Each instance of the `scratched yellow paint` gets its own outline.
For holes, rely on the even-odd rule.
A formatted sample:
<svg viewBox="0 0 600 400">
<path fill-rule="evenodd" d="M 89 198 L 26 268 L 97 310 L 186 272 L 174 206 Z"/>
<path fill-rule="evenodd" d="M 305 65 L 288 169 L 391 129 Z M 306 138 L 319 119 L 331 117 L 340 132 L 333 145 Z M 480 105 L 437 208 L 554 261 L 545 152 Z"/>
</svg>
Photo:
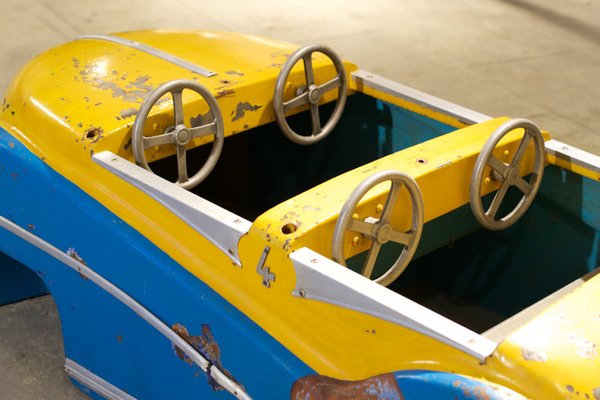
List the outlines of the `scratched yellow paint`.
<svg viewBox="0 0 600 400">
<path fill-rule="evenodd" d="M 503 384 L 534 398 L 554 398 L 568 390 L 556 387 L 558 372 L 549 373 L 548 380 L 526 388 L 521 387 L 535 367 L 522 360 L 515 364 L 507 361 L 508 355 L 518 361 L 518 345 L 527 332 L 508 339 L 484 365 L 454 348 L 380 319 L 324 303 L 296 298 L 290 294 L 295 286 L 295 273 L 289 257 L 291 251 L 307 246 L 329 257 L 333 228 L 342 205 L 353 188 L 369 174 L 385 169 L 396 169 L 411 174 L 417 181 L 424 195 L 426 222 L 468 203 L 468 185 L 475 160 L 485 140 L 507 118 L 499 118 L 468 128 L 414 104 L 356 86 L 351 88 L 383 99 L 463 129 L 386 157 L 347 173 L 275 207 L 258 218 L 238 245 L 243 268 L 234 267 L 227 256 L 156 201 L 93 162 L 92 151 L 108 150 L 132 160 L 130 138 L 134 112 L 150 90 L 171 79 L 193 79 L 208 87 L 217 98 L 224 117 L 227 136 L 273 121 L 272 100 L 274 83 L 281 65 L 297 45 L 244 35 L 207 32 L 149 31 L 125 33 L 120 36 L 163 49 L 218 73 L 214 78 L 205 78 L 141 52 L 112 43 L 90 40 L 75 41 L 53 49 L 39 56 L 23 69 L 5 95 L 11 107 L 2 113 L 0 124 L 49 165 L 140 232 L 188 270 L 205 282 L 316 371 L 337 378 L 358 379 L 400 369 L 431 369 L 457 372 Z M 266 262 L 277 277 L 269 289 L 262 285 L 262 278 L 254 271 L 265 246 L 272 247 Z M 165 103 L 158 106 L 151 117 L 147 134 L 162 130 L 169 122 L 170 107 Z M 360 213 L 369 214 L 383 201 L 384 188 L 370 192 L 361 205 Z M 206 112 L 203 103 L 190 94 L 184 98 L 186 115 L 195 116 Z M 314 62 L 318 81 L 326 81 L 333 72 L 324 59 L 318 56 Z M 501 159 L 504 149 L 514 153 L 520 135 L 516 131 L 502 141 L 496 155 Z M 236 119 L 237 105 L 242 101 L 258 107 Z M 297 224 L 298 231 L 286 235 L 280 228 L 287 223 Z M 301 72 L 296 68 L 287 96 L 302 78 Z M 159 158 L 171 154 L 172 150 L 150 152 L 150 157 Z M 532 166 L 530 156 L 523 165 L 523 174 Z M 346 62 L 348 73 L 356 67 Z M 403 197 L 398 208 L 407 202 Z"/>
</svg>

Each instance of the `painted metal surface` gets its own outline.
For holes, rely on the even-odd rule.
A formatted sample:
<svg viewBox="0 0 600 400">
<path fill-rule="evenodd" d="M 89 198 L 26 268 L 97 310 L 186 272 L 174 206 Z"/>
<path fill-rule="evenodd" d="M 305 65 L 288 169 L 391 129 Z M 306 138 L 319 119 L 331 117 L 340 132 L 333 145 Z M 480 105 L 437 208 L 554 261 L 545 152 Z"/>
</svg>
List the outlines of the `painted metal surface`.
<svg viewBox="0 0 600 400">
<path fill-rule="evenodd" d="M 0 251 L 33 269 L 43 280 L 51 291 L 60 313 L 67 357 L 111 384 L 138 398 L 154 398 L 183 397 L 192 392 L 205 397 L 228 398 L 218 384 L 214 388 L 202 369 L 189 364 L 192 359 L 178 355 L 178 348 L 117 298 L 102 289 L 84 273 L 92 269 L 119 287 L 126 288 L 127 294 L 177 332 L 190 346 L 194 346 L 193 335 L 210 325 L 213 347 L 219 346 L 218 360 L 205 351 L 210 378 L 222 383 L 226 382 L 216 368 L 223 366 L 254 398 L 278 397 L 277 393 L 287 393 L 295 377 L 313 371 L 227 302 L 117 217 L 52 170 L 4 131 L 0 129 L 0 185 L 10 189 L 11 196 L 0 197 L 0 210 L 23 232 L 29 222 L 37 223 L 36 239 L 50 243 L 63 256 L 61 261 L 5 229 L 0 229 Z M 268 376 L 258 376 L 245 367 L 249 364 L 270 371 Z M 32 188 L 44 192 L 46 201 L 39 202 L 31 193 Z M 182 335 L 175 326 L 186 328 L 190 335 Z M 11 171 L 19 171 L 19 179 L 12 180 Z M 82 271 L 70 269 L 64 262 L 71 263 Z M 98 238 L 111 238 L 110 242 L 98 242 Z"/>
<path fill-rule="evenodd" d="M 187 69 L 193 72 L 201 75 L 205 77 L 211 77 L 217 74 L 216 73 L 193 63 L 175 56 L 169 53 L 147 45 L 143 43 L 136 41 L 111 35 L 81 35 L 76 38 L 76 40 L 102 40 L 127 46 L 137 50 L 139 50 L 166 61 Z"/>
<path fill-rule="evenodd" d="M 407 327 L 355 309 L 292 296 L 298 278 L 289 254 L 306 247 L 329 258 L 332 229 L 350 190 L 368 174 L 384 169 L 400 169 L 414 177 L 423 193 L 426 223 L 432 223 L 467 204 L 469 177 L 484 140 L 507 118 L 490 119 L 474 125 L 452 113 L 452 106 L 431 108 L 407 89 L 379 80 L 379 89 L 356 81 L 351 88 L 381 100 L 405 108 L 392 116 L 401 119 L 403 112 L 417 113 L 435 134 L 451 125 L 462 129 L 400 151 L 341 175 L 260 215 L 241 231 L 235 259 L 174 211 L 187 202 L 171 206 L 93 161 L 94 154 L 106 149 L 125 160 L 131 160 L 130 128 L 138 105 L 153 88 L 172 78 L 196 79 L 213 91 L 225 118 L 226 137 L 274 120 L 269 106 L 276 76 L 293 45 L 235 34 L 164 32 L 125 33 L 120 36 L 159 48 L 168 48 L 170 43 L 186 43 L 171 52 L 178 57 L 199 62 L 218 73 L 217 77 L 183 76 L 180 66 L 159 64 L 149 55 L 115 43 L 76 41 L 45 53 L 28 65 L 13 83 L 1 105 L 0 134 L 0 179 L 10 196 L 0 197 L 1 215 L 24 229 L 35 225 L 35 235 L 99 272 L 162 320 L 212 363 L 210 376 L 189 364 L 189 359 L 129 309 L 88 280 L 4 230 L 0 230 L 1 251 L 38 272 L 55 297 L 61 313 L 68 357 L 116 387 L 128 387 L 136 397 L 182 397 L 191 392 L 201 397 L 224 397 L 226 392 L 214 390 L 232 376 L 254 398 L 287 397 L 294 381 L 301 377 L 316 373 L 347 381 L 365 379 L 392 371 L 421 369 L 453 371 L 495 382 L 536 398 L 565 398 L 573 393 L 592 396 L 599 391 L 593 381 L 598 375 L 594 339 L 597 279 L 590 279 L 550 308 L 579 315 L 568 324 L 556 314 L 543 314 L 505 338 L 496 351 L 476 351 L 490 354 L 483 364 L 466 343 L 460 351 L 452 340 L 444 342 Z M 162 133 L 171 111 L 166 106 L 154 115 L 148 126 Z M 540 349 L 527 347 L 527 341 L 562 324 Z M 498 157 L 515 152 L 519 138 L 515 134 L 501 142 Z M 185 98 L 186 111 L 201 118 L 207 112 L 202 102 Z M 376 210 L 386 192 L 377 188 L 362 205 Z M 563 374 L 564 362 L 581 353 L 578 373 Z M 318 57 L 313 62 L 317 79 L 332 71 L 332 67 Z M 256 267 L 276 277 L 267 288 Z M 589 312 L 578 313 L 579 300 L 591 305 Z M 155 160 L 172 154 L 167 150 L 151 152 Z M 574 346 L 555 349 L 553 344 L 566 342 Z M 531 160 L 523 165 L 522 175 L 528 173 Z M 346 243 L 352 254 L 362 250 Z M 346 62 L 349 73 L 356 68 Z M 241 268 L 231 266 L 237 259 Z"/>
</svg>

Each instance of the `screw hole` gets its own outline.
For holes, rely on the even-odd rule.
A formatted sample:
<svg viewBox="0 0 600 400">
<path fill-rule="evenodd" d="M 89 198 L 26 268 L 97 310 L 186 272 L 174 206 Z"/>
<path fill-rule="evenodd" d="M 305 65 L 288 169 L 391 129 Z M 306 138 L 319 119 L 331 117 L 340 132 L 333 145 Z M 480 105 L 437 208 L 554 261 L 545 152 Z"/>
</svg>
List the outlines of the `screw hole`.
<svg viewBox="0 0 600 400">
<path fill-rule="evenodd" d="M 287 235 L 288 234 L 294 233 L 298 228 L 299 227 L 295 224 L 293 223 L 289 223 L 284 225 L 283 225 L 281 229 L 282 233 Z"/>
<path fill-rule="evenodd" d="M 417 162 L 421 164 L 425 164 L 426 162 L 426 160 L 422 159 L 417 159 Z"/>
</svg>

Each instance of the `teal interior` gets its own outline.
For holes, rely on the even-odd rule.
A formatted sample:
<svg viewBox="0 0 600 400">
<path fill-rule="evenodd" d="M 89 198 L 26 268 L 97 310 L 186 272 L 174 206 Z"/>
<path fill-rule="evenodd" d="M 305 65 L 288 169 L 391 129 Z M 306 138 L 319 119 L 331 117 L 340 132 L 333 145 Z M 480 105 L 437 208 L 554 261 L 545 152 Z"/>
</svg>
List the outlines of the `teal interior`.
<svg viewBox="0 0 600 400">
<path fill-rule="evenodd" d="M 484 230 L 474 218 L 468 204 L 426 224 L 416 255 L 404 273 L 392 284 L 390 288 L 478 332 L 486 330 L 596 268 L 599 262 L 600 228 L 600 183 L 552 166 L 547 166 L 540 191 L 531 208 L 519 222 L 507 230 L 496 232 Z M 310 146 L 300 146 L 287 140 L 273 123 L 227 138 L 218 165 L 208 179 L 196 188 L 193 192 L 250 220 L 278 204 L 333 177 L 381 157 L 455 130 L 450 126 L 362 94 L 355 94 L 349 97 L 342 119 L 332 134 L 320 143 Z M 402 249 L 400 245 L 388 245 L 378 259 L 375 276 L 391 264 Z M 171 180 L 176 169 L 172 158 L 153 163 L 153 169 Z M 290 118 L 290 124 L 300 131 L 308 131 L 310 120 L 305 112 Z M 199 148 L 188 160 L 191 172 L 195 167 L 192 160 L 202 161 L 209 149 Z M 347 261 L 350 267 L 359 272 L 365 253 Z M 331 107 L 321 107 L 322 120 L 326 119 Z M 520 193 L 512 193 L 514 204 L 518 201 Z M 511 205 L 511 198 L 504 205 Z"/>
</svg>

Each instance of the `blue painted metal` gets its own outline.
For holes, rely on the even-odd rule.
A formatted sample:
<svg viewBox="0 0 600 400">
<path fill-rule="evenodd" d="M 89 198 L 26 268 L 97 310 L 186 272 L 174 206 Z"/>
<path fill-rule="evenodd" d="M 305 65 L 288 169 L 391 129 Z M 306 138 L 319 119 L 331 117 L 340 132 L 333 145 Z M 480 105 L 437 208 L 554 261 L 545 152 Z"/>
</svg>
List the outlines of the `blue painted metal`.
<svg viewBox="0 0 600 400">
<path fill-rule="evenodd" d="M 37 235 L 54 246 L 65 251 L 72 248 L 87 265 L 125 291 L 170 326 L 180 325 L 193 336 L 202 336 L 202 327 L 207 325 L 220 351 L 220 363 L 255 398 L 275 398 L 289 396 L 289 389 L 296 377 L 314 372 L 244 315 L 111 212 L 54 171 L 4 131 L 0 129 L 0 186 L 5 187 L 8 195 L 0 197 L 0 214 L 22 227 L 33 224 Z M 201 370 L 180 358 L 169 342 L 134 313 L 91 282 L 48 255 L 0 228 L 0 252 L 38 272 L 53 295 L 60 313 L 67 356 L 99 376 L 136 397 L 147 399 L 179 398 L 192 394 L 198 398 L 231 398 L 226 391 L 215 391 Z M 19 175 L 16 180 L 11 175 L 14 171 Z"/>
<path fill-rule="evenodd" d="M 516 397 L 508 395 L 515 392 L 496 386 L 489 385 L 481 381 L 475 380 L 471 378 L 451 373 L 435 371 L 413 370 L 395 372 L 395 377 L 402 394 L 404 400 L 438 399 L 459 400 L 465 399 L 474 400 L 478 399 L 493 400 L 504 400 Z"/>
</svg>

